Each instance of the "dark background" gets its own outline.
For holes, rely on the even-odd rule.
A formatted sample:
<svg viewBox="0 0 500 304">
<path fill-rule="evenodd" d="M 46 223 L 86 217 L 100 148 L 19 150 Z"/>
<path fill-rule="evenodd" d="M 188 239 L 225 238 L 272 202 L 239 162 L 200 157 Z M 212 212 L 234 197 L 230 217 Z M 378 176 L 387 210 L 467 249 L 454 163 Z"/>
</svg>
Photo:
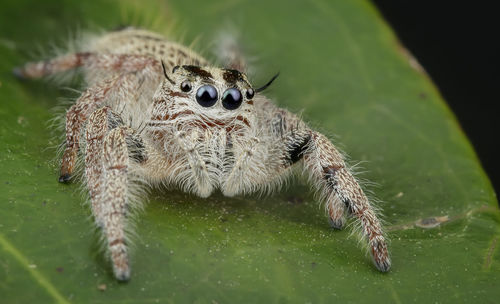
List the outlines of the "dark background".
<svg viewBox="0 0 500 304">
<path fill-rule="evenodd" d="M 372 0 L 396 32 L 403 45 L 414 55 L 430 76 L 458 118 L 463 129 L 474 146 L 483 166 L 490 178 L 497 193 L 500 191 L 500 156 L 498 152 L 498 142 L 500 138 L 500 111 L 498 107 L 500 87 L 500 50 L 498 42 L 500 38 L 500 25 L 498 11 L 493 7 L 496 1 L 448 1 Z"/>
</svg>

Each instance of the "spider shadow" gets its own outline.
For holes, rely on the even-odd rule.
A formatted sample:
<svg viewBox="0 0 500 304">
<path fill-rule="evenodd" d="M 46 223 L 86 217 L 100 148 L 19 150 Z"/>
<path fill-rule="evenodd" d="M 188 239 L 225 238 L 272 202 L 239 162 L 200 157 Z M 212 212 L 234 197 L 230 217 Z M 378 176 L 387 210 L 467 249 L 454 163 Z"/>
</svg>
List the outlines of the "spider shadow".
<svg viewBox="0 0 500 304">
<path fill-rule="evenodd" d="M 168 190 L 160 188 L 151 190 L 150 200 L 146 208 L 146 212 L 152 212 L 161 216 L 171 212 L 177 213 L 181 216 L 191 217 L 212 215 L 221 216 L 222 220 L 226 220 L 224 214 L 227 217 L 241 217 L 268 216 L 274 219 L 287 222 L 316 227 L 320 229 L 329 229 L 328 220 L 321 204 L 314 198 L 313 193 L 308 186 L 295 180 L 281 190 L 269 195 L 252 195 L 229 197 L 224 196 L 220 191 L 217 191 L 207 198 L 201 198 L 191 194 L 182 192 L 178 190 Z"/>
</svg>

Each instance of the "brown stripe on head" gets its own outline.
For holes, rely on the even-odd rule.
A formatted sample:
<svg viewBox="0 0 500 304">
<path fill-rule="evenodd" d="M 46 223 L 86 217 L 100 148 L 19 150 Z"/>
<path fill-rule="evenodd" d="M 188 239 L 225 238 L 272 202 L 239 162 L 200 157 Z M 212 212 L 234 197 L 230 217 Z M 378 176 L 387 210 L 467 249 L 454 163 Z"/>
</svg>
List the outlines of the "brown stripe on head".
<svg viewBox="0 0 500 304">
<path fill-rule="evenodd" d="M 222 76 L 225 81 L 229 84 L 231 85 L 235 85 L 238 81 L 240 81 L 244 83 L 249 87 L 251 88 L 251 85 L 246 78 L 245 74 L 237 70 L 233 69 L 222 69 Z"/>
<path fill-rule="evenodd" d="M 209 72 L 205 70 L 198 66 L 192 65 L 184 65 L 183 68 L 194 76 L 199 76 L 206 79 L 213 79 L 213 75 Z"/>
<path fill-rule="evenodd" d="M 242 73 L 237 70 L 231 69 L 223 69 L 223 73 L 222 75 L 224 80 L 228 83 L 233 84 L 237 82 L 239 80 L 243 80 Z"/>
</svg>

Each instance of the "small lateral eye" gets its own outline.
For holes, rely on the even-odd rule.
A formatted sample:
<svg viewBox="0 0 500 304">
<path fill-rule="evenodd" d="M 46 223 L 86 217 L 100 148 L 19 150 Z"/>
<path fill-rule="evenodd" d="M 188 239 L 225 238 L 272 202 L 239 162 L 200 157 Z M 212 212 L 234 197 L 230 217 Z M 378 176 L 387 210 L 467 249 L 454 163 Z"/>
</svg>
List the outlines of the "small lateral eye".
<svg viewBox="0 0 500 304">
<path fill-rule="evenodd" d="M 248 99 L 252 99 L 254 96 L 254 90 L 251 88 L 247 90 L 246 93 L 246 98 Z"/>
<path fill-rule="evenodd" d="M 196 99 L 199 104 L 204 107 L 210 107 L 214 105 L 217 101 L 218 99 L 218 95 L 217 91 L 214 86 L 209 85 L 205 85 L 201 87 L 197 91 L 196 95 Z"/>
<path fill-rule="evenodd" d="M 241 93 L 238 89 L 234 88 L 230 88 L 225 91 L 222 98 L 222 103 L 223 107 L 229 110 L 233 110 L 238 108 L 241 104 L 243 99 Z"/>
<path fill-rule="evenodd" d="M 187 92 L 191 91 L 192 87 L 191 82 L 187 80 L 182 82 L 180 87 L 183 92 Z"/>
</svg>

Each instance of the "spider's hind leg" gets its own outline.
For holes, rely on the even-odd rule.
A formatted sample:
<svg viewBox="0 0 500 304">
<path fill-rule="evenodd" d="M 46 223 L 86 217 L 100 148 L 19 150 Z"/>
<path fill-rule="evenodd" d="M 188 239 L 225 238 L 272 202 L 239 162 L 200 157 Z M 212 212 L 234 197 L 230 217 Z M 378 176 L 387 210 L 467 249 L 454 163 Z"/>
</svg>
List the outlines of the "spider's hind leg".
<svg viewBox="0 0 500 304">
<path fill-rule="evenodd" d="M 53 58 L 48 60 L 33 62 L 29 62 L 21 67 L 16 67 L 11 71 L 17 78 L 22 79 L 32 79 L 41 78 L 50 75 L 66 71 L 82 66 L 87 59 L 92 56 L 92 53 L 86 52 L 82 52 L 78 53 L 73 53 Z"/>
<path fill-rule="evenodd" d="M 247 61 L 243 53 L 238 37 L 238 33 L 229 31 L 220 31 L 218 34 L 215 52 L 218 60 L 224 67 L 237 70 L 241 72 L 245 72 L 247 68 Z"/>
<path fill-rule="evenodd" d="M 143 55 L 98 53 L 94 52 L 77 52 L 63 55 L 46 60 L 32 62 L 28 62 L 22 66 L 13 68 L 12 72 L 18 79 L 36 79 L 64 72 L 81 67 L 87 70 L 98 71 L 106 75 L 110 72 L 119 73 L 137 72 L 147 68 L 154 67 L 158 75 L 161 71 L 159 61 L 151 57 Z"/>
</svg>

